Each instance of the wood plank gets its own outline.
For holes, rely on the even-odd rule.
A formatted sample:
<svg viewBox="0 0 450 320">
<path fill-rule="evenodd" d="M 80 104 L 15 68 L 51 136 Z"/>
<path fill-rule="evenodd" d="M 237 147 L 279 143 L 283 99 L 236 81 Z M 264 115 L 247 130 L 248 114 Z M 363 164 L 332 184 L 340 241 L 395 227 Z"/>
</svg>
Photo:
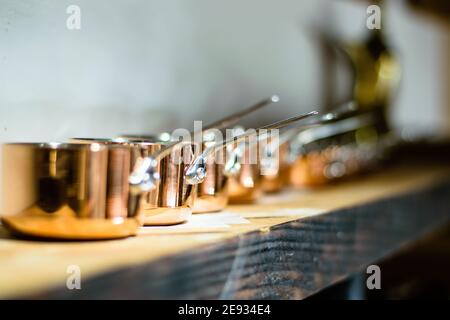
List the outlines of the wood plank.
<svg viewBox="0 0 450 320">
<path fill-rule="evenodd" d="M 450 167 L 436 166 L 405 166 L 389 169 L 353 180 L 314 190 L 288 190 L 279 195 L 264 197 L 257 205 L 229 206 L 222 216 L 224 220 L 245 217 L 249 223 L 233 224 L 227 227 L 206 228 L 201 226 L 170 228 L 143 228 L 139 236 L 122 240 L 89 242 L 47 242 L 12 239 L 0 228 L 0 297 L 77 298 L 303 298 L 358 270 L 363 266 L 385 256 L 448 221 L 450 217 L 448 195 L 450 191 Z M 82 271 L 82 290 L 66 290 L 67 269 L 68 265 L 79 265 Z"/>
</svg>

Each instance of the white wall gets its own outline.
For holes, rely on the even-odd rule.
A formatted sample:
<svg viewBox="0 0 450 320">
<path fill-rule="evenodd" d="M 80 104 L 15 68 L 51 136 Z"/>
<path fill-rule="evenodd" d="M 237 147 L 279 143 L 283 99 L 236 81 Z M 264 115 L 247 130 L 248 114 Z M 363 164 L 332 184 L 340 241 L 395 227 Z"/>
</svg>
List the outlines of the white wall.
<svg viewBox="0 0 450 320">
<path fill-rule="evenodd" d="M 271 93 L 279 93 L 283 100 L 277 109 L 262 112 L 274 119 L 318 107 L 322 102 L 320 61 L 317 46 L 309 31 L 317 25 L 327 25 L 343 36 L 359 39 L 365 32 L 366 5 L 354 1 L 318 0 L 227 0 L 0 0 L 0 141 L 23 141 L 62 140 L 74 136 L 110 136 L 119 133 L 155 132 L 167 128 L 191 126 L 194 119 L 213 120 Z M 442 69 L 450 46 L 448 31 L 423 18 L 413 20 L 414 14 L 399 1 L 391 1 L 382 22 L 402 60 L 405 75 L 393 113 L 399 125 L 418 125 L 428 128 L 444 127 L 443 112 L 448 102 Z M 82 14 L 82 29 L 70 32 L 66 27 L 66 7 L 71 4 L 80 5 Z"/>
</svg>

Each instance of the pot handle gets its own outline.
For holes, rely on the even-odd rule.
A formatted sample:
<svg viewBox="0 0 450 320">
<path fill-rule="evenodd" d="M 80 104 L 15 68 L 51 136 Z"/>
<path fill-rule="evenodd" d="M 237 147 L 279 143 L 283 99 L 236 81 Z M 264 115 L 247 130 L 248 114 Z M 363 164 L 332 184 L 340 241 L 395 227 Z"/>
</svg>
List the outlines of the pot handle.
<svg viewBox="0 0 450 320">
<path fill-rule="evenodd" d="M 160 175 L 157 169 L 159 161 L 170 154 L 176 147 L 180 147 L 184 145 L 192 145 L 192 141 L 178 141 L 170 144 L 149 156 L 138 159 L 135 164 L 133 170 L 130 175 L 128 181 L 129 181 L 130 189 L 133 193 L 140 193 L 149 191 L 155 188 L 157 183 L 160 179 Z"/>
<path fill-rule="evenodd" d="M 212 129 L 223 129 L 231 126 L 237 123 L 241 119 L 245 116 L 254 112 L 264 107 L 273 103 L 279 103 L 280 99 L 278 95 L 273 95 L 260 101 L 253 105 L 228 116 L 212 123 L 208 125 L 203 128 L 203 132 Z"/>
<path fill-rule="evenodd" d="M 129 183 L 132 190 L 137 193 L 149 191 L 156 187 L 156 182 L 160 179 L 159 172 L 156 170 L 159 160 L 170 154 L 174 148 L 183 144 L 189 144 L 192 142 L 184 142 L 176 141 L 152 155 L 148 157 L 139 159 L 129 177 Z M 201 131 L 204 132 L 213 129 L 222 129 L 237 123 L 241 118 L 266 106 L 270 104 L 279 102 L 280 99 L 278 95 L 273 95 L 260 101 L 253 105 L 208 125 Z M 195 134 L 193 131 L 191 134 Z"/>
<path fill-rule="evenodd" d="M 229 145 L 240 141 L 253 135 L 257 135 L 257 142 L 267 136 L 267 131 L 261 132 L 261 130 L 279 129 L 298 121 L 318 114 L 317 110 L 308 113 L 286 119 L 264 126 L 260 127 L 254 131 L 250 132 L 246 132 L 233 138 L 223 141 L 222 142 L 207 148 L 195 159 L 187 169 L 185 173 L 187 184 L 197 184 L 203 182 L 206 176 L 206 163 L 208 156 Z M 232 170 L 233 164 L 227 164 L 227 170 Z"/>
</svg>

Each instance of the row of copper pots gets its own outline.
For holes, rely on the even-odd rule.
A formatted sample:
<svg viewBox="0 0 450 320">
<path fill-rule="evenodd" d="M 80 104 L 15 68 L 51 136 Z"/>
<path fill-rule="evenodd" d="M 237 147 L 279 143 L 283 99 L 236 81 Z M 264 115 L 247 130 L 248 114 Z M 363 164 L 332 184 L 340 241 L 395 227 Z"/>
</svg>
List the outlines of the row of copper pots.
<svg viewBox="0 0 450 320">
<path fill-rule="evenodd" d="M 211 129 L 219 129 L 234 125 L 242 116 L 278 100 L 272 97 L 205 128 L 202 143 L 163 140 L 154 137 L 124 136 L 114 139 L 74 138 L 69 143 L 59 144 L 50 143 L 40 144 L 4 144 L 2 155 L 3 198 L 1 211 L 3 224 L 15 233 L 40 237 L 71 239 L 95 239 L 118 238 L 134 235 L 140 225 L 159 226 L 178 224 L 186 221 L 192 213 L 216 212 L 225 208 L 228 203 L 248 203 L 256 200 L 262 192 L 278 192 L 286 185 L 307 186 L 321 184 L 354 173 L 371 164 L 379 153 L 379 118 L 373 112 L 355 113 L 352 104 L 346 105 L 335 112 L 326 114 L 308 124 L 294 127 L 275 137 L 268 137 L 264 130 L 250 133 L 240 128 L 234 128 L 232 138 L 217 142 L 209 133 Z M 259 129 L 282 128 L 317 113 L 312 112 L 266 126 Z M 247 161 L 254 148 L 260 156 L 257 162 Z"/>
<path fill-rule="evenodd" d="M 163 141 L 156 139 L 132 137 L 116 139 L 96 139 L 76 138 L 67 143 L 25 143 L 7 144 L 2 147 L 3 198 L 1 211 L 2 223 L 16 234 L 29 236 L 65 239 L 101 239 L 127 237 L 135 234 L 141 225 L 170 225 L 186 221 L 192 212 L 210 212 L 222 210 L 230 200 L 235 201 L 240 198 L 244 201 L 253 199 L 258 191 L 256 180 L 251 184 L 248 178 L 240 180 L 251 172 L 257 177 L 258 164 L 240 164 L 237 156 L 223 162 L 211 161 L 219 154 L 229 154 L 221 151 L 228 149 L 237 154 L 241 143 L 247 144 L 247 138 L 255 136 L 257 141 L 264 135 L 259 132 L 253 133 L 243 133 L 218 143 L 202 142 L 203 148 L 194 142 Z M 239 113 L 224 119 L 208 129 L 230 125 L 245 114 L 255 111 L 265 105 L 278 101 L 278 97 L 271 97 Z M 279 129 L 316 113 L 312 112 L 272 124 L 259 129 Z M 233 187 L 241 184 L 243 192 Z M 178 161 L 186 157 L 192 157 L 187 161 Z"/>
</svg>

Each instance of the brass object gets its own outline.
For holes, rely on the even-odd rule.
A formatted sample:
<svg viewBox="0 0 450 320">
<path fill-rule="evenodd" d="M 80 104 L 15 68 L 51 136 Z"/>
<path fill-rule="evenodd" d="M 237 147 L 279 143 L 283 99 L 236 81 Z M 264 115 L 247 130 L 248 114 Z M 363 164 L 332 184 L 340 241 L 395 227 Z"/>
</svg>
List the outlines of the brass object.
<svg viewBox="0 0 450 320">
<path fill-rule="evenodd" d="M 1 210 L 2 222 L 6 227 L 16 233 L 30 236 L 61 239 L 105 239 L 127 237 L 136 233 L 141 222 L 142 210 L 142 193 L 131 193 L 128 181 L 130 170 L 130 160 L 133 156 L 131 148 L 116 146 L 45 143 L 41 144 L 27 143 L 3 144 L 2 151 L 3 202 Z"/>
<path fill-rule="evenodd" d="M 400 78 L 400 67 L 395 57 L 385 42 L 381 30 L 372 30 L 365 41 L 358 43 L 343 44 L 330 38 L 326 40 L 334 47 L 347 55 L 352 65 L 355 77 L 352 101 L 323 116 L 315 127 L 308 128 L 298 134 L 289 143 L 288 158 L 291 163 L 289 176 L 290 183 L 296 186 L 303 186 L 320 185 L 365 171 L 375 166 L 388 151 L 390 146 L 395 139 L 389 127 L 387 111 Z"/>
<path fill-rule="evenodd" d="M 389 105 L 393 94 L 398 85 L 400 77 L 400 67 L 395 57 L 390 50 L 385 44 L 383 36 L 380 30 L 371 31 L 367 41 L 360 43 L 347 44 L 343 48 L 350 58 L 355 72 L 355 81 L 353 89 L 353 97 L 360 111 L 367 111 L 379 108 L 384 113 Z"/>
</svg>

